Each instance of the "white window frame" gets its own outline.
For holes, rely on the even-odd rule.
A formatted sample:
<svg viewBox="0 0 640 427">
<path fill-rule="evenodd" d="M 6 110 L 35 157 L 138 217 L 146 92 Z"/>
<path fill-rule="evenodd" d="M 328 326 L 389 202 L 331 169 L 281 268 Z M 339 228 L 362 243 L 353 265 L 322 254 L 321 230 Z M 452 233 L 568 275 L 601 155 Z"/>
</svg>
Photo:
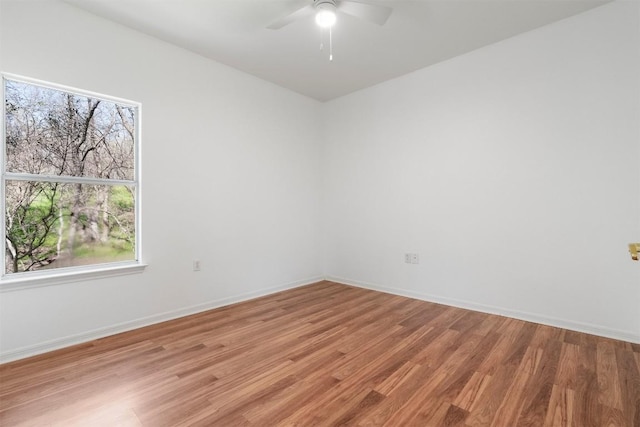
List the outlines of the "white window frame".
<svg viewBox="0 0 640 427">
<path fill-rule="evenodd" d="M 5 189 L 7 180 L 114 185 L 126 185 L 134 188 L 135 196 L 134 204 L 135 214 L 135 255 L 134 260 L 71 267 L 64 267 L 45 270 L 10 273 L 6 273 L 3 260 L 2 274 L 0 278 L 0 292 L 12 291 L 79 281 L 137 273 L 141 273 L 147 265 L 142 262 L 141 217 L 141 161 L 140 157 L 141 133 L 141 103 L 111 96 L 8 73 L 0 73 L 2 86 L 0 90 L 2 97 L 2 143 L 0 167 L 0 193 L 2 212 L 0 236 L 2 240 L 3 250 L 6 251 L 6 240 Z M 6 114 L 5 89 L 7 80 L 53 89 L 115 103 L 135 109 L 134 160 L 134 175 L 133 180 L 121 180 L 84 177 L 54 176 L 9 172 L 6 169 L 7 152 L 6 141 Z"/>
</svg>

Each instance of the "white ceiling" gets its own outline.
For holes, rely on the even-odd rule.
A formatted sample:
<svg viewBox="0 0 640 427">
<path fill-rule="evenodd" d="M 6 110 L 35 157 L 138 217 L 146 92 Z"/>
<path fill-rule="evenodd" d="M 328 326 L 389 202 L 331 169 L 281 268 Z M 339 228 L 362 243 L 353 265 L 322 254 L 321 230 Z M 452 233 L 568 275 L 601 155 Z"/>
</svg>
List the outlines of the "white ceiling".
<svg viewBox="0 0 640 427">
<path fill-rule="evenodd" d="M 340 15 L 333 31 L 334 61 L 329 63 L 326 52 L 319 52 L 320 32 L 312 16 L 277 30 L 264 28 L 280 17 L 312 2 L 308 0 L 64 0 L 69 3 L 93 13 L 202 55 L 294 91 L 321 101 L 329 100 L 436 63 L 604 4 L 612 0 L 421 0 L 365 1 L 392 7 L 393 12 L 386 24 L 382 27 L 345 15 Z"/>
</svg>

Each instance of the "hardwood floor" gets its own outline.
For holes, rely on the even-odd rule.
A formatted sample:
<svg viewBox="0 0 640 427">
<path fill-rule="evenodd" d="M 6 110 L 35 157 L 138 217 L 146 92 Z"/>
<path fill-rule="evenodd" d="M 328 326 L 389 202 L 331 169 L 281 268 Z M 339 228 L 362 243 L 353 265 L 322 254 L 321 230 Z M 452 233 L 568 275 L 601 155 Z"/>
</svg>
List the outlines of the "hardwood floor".
<svg viewBox="0 0 640 427">
<path fill-rule="evenodd" d="M 560 329 L 326 282 L 320 283 L 168 322 L 0 366 L 0 426 L 309 426 L 318 425 L 383 426 L 640 426 L 640 345 Z"/>
</svg>

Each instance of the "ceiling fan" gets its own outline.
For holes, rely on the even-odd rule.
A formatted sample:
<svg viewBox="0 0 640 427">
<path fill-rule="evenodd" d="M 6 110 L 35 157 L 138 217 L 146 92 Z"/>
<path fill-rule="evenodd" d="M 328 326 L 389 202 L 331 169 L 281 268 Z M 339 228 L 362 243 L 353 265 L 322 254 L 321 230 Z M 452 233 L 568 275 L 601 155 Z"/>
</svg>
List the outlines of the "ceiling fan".
<svg viewBox="0 0 640 427">
<path fill-rule="evenodd" d="M 313 3 L 303 7 L 286 16 L 280 18 L 268 26 L 269 29 L 279 29 L 295 21 L 306 17 L 315 14 L 317 24 L 324 28 L 330 27 L 334 25 L 336 21 L 336 12 L 342 13 L 353 16 L 378 25 L 384 25 L 393 10 L 388 7 L 360 1 L 348 0 L 313 0 Z"/>
<path fill-rule="evenodd" d="M 303 7 L 289 14 L 278 19 L 266 28 L 275 30 L 279 29 L 293 22 L 314 14 L 316 22 L 323 30 L 328 28 L 329 32 L 329 60 L 333 61 L 332 36 L 332 28 L 336 21 L 336 12 L 342 13 L 353 16 L 378 25 L 384 25 L 392 12 L 392 9 L 388 7 L 364 2 L 351 0 L 313 0 L 313 3 Z M 323 43 L 321 40 L 320 50 L 323 50 Z"/>
</svg>

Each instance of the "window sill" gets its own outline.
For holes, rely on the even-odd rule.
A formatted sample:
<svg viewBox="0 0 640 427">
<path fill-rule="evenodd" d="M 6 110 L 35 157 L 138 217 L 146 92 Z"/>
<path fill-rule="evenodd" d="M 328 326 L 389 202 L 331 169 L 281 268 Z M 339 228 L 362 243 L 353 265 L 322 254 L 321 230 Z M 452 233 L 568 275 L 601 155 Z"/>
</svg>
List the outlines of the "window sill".
<svg viewBox="0 0 640 427">
<path fill-rule="evenodd" d="M 142 273 L 148 264 L 134 263 L 116 265 L 112 264 L 108 266 L 57 272 L 53 271 L 28 273 L 23 275 L 22 273 L 16 273 L 17 277 L 11 276 L 5 276 L 0 281 L 0 293 L 68 283 L 98 279 L 110 277 Z"/>
</svg>

